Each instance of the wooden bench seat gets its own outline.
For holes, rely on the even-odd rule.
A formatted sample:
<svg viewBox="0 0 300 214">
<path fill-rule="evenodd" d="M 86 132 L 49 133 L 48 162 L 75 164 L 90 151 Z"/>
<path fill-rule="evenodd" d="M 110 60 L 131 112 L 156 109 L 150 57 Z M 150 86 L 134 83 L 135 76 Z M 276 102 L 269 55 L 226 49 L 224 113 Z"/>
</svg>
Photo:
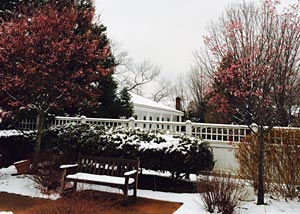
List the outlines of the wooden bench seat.
<svg viewBox="0 0 300 214">
<path fill-rule="evenodd" d="M 119 188 L 123 190 L 124 195 L 128 196 L 128 190 L 133 188 L 133 196 L 136 197 L 137 195 L 138 176 L 139 166 L 140 162 L 139 159 L 135 160 L 114 158 L 101 157 L 87 156 L 79 156 L 78 160 L 78 164 L 68 165 L 63 165 L 59 168 L 63 169 L 62 182 L 61 180 L 62 194 L 63 194 L 65 190 L 66 183 L 70 181 L 74 183 L 74 190 L 76 190 L 77 182 L 83 183 L 96 184 Z M 68 174 L 68 170 L 76 168 L 75 173 L 71 174 Z"/>
</svg>

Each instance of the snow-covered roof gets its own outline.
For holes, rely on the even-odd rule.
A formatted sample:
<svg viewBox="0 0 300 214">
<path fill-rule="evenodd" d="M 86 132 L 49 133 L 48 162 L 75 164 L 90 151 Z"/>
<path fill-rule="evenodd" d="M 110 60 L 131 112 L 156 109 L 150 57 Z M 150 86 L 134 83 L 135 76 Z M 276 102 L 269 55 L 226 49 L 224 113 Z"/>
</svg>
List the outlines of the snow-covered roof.
<svg viewBox="0 0 300 214">
<path fill-rule="evenodd" d="M 141 96 L 133 93 L 131 92 L 129 92 L 131 96 L 131 100 L 135 107 L 136 106 L 146 107 L 148 108 L 162 110 L 178 114 L 183 115 L 183 112 L 170 107 L 158 102 L 156 102 L 147 98 Z"/>
</svg>

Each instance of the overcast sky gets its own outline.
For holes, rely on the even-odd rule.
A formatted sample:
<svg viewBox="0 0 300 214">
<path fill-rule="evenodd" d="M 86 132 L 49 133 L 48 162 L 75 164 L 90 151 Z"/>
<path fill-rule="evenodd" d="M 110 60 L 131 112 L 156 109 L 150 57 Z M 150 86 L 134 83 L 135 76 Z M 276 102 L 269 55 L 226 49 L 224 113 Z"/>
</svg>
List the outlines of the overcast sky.
<svg viewBox="0 0 300 214">
<path fill-rule="evenodd" d="M 156 65 L 161 67 L 162 74 L 166 79 L 175 80 L 180 73 L 186 73 L 189 71 L 192 59 L 192 51 L 203 46 L 203 36 L 207 35 L 206 26 L 212 21 L 217 21 L 221 14 L 230 3 L 237 2 L 233 0 L 95 0 L 97 12 L 101 14 L 101 21 L 107 28 L 108 38 L 121 44 L 123 50 L 126 50 L 133 59 L 137 62 L 148 59 Z M 296 2 L 298 0 L 281 0 L 285 4 Z M 254 0 L 258 5 L 261 0 Z"/>
</svg>

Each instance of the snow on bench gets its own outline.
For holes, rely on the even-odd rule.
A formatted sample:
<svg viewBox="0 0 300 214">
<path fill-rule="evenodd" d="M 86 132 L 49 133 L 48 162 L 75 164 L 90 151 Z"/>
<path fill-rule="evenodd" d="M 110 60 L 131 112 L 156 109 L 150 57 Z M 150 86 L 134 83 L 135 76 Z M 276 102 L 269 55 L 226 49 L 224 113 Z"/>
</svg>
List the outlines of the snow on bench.
<svg viewBox="0 0 300 214">
<path fill-rule="evenodd" d="M 104 183 L 121 184 L 119 185 L 125 184 L 125 177 L 116 177 L 104 175 L 97 175 L 86 173 L 75 173 L 77 174 L 72 174 L 67 176 L 67 177 L 65 178 L 70 179 L 81 181 L 81 180 L 86 181 L 92 181 Z M 128 183 L 130 184 L 134 183 L 134 179 L 130 177 Z"/>
</svg>

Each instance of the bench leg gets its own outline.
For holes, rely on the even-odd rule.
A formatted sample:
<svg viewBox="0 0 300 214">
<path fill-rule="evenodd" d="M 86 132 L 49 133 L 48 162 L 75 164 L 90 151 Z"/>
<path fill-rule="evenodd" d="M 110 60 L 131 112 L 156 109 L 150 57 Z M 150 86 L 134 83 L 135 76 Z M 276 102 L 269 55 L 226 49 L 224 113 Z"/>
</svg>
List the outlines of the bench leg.
<svg viewBox="0 0 300 214">
<path fill-rule="evenodd" d="M 73 189 L 75 193 L 77 189 L 77 182 L 75 180 L 73 183 Z"/>
<path fill-rule="evenodd" d="M 65 189 L 65 182 L 61 182 L 61 195 L 64 195 Z"/>
<path fill-rule="evenodd" d="M 137 196 L 137 188 L 134 188 L 134 194 L 133 195 L 135 199 Z"/>
<path fill-rule="evenodd" d="M 123 191 L 125 196 L 128 196 L 128 187 L 124 187 Z"/>
<path fill-rule="evenodd" d="M 65 183 L 66 170 L 64 170 L 64 171 L 61 178 L 61 195 L 63 195 L 65 190 L 65 186 L 66 182 Z"/>
</svg>

